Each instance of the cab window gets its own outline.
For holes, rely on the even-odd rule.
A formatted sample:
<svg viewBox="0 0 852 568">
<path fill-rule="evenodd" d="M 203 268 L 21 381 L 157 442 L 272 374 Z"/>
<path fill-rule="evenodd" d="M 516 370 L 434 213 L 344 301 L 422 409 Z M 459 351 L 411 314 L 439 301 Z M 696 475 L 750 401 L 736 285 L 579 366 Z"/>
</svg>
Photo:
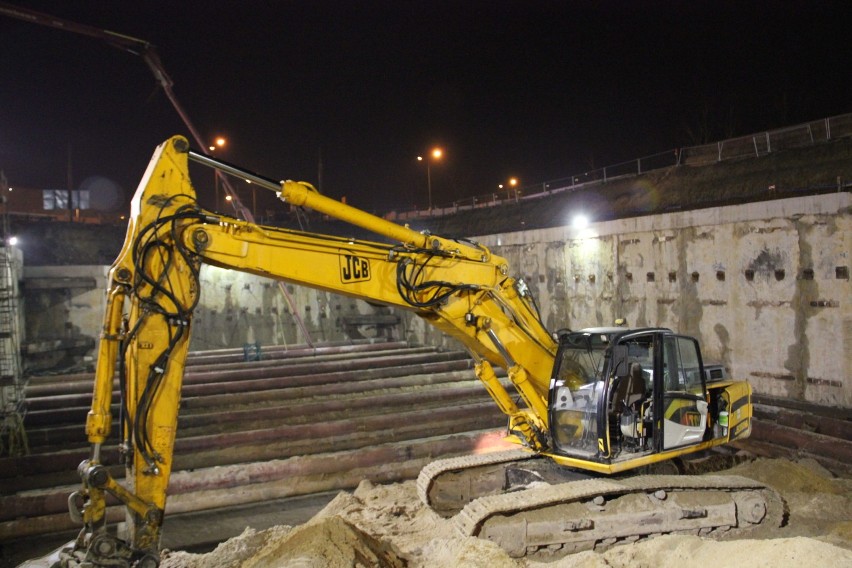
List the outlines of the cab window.
<svg viewBox="0 0 852 568">
<path fill-rule="evenodd" d="M 663 445 L 664 449 L 693 444 L 701 442 L 706 431 L 708 406 L 705 395 L 705 388 L 697 342 L 691 338 L 679 336 L 666 336 L 663 341 Z"/>
</svg>

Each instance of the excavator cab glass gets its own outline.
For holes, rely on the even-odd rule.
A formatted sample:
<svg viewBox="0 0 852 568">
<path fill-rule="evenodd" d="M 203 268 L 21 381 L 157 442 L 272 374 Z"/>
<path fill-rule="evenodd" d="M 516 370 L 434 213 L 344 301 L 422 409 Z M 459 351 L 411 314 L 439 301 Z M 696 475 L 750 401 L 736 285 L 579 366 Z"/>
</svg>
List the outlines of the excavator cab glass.
<svg viewBox="0 0 852 568">
<path fill-rule="evenodd" d="M 609 454 L 614 460 L 629 459 L 639 454 L 653 449 L 653 380 L 655 368 L 655 350 L 658 334 L 658 330 L 638 330 L 622 335 L 613 349 L 614 353 L 623 353 L 623 356 L 614 356 L 609 378 L 606 411 L 607 415 Z"/>
<path fill-rule="evenodd" d="M 557 451 L 571 455 L 594 456 L 598 451 L 599 415 L 604 387 L 604 369 L 607 349 L 610 344 L 610 334 L 603 331 L 585 330 L 561 335 L 549 395 L 549 401 L 551 432 Z"/>
<path fill-rule="evenodd" d="M 671 335 L 663 339 L 663 432 L 663 448 L 667 449 L 700 442 L 704 438 L 708 421 L 708 406 L 705 381 L 700 351 L 697 341 L 690 337 Z"/>
</svg>

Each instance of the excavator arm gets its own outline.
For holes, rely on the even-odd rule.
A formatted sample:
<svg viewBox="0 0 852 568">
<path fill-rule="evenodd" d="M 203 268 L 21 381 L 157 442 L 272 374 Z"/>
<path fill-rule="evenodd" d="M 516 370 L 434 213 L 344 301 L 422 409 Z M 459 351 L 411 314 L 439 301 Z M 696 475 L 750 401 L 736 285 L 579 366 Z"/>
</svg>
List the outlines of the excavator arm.
<svg viewBox="0 0 852 568">
<path fill-rule="evenodd" d="M 534 451 L 547 449 L 547 391 L 557 345 L 541 322 L 535 303 L 523 281 L 510 276 L 506 261 L 478 244 L 416 232 L 318 194 L 309 184 L 288 181 L 273 185 L 283 202 L 309 208 L 372 232 L 393 243 L 371 242 L 267 227 L 206 211 L 198 206 L 187 168 L 190 159 L 219 167 L 211 159 L 191 152 L 185 138 L 175 137 L 158 146 L 132 202 L 130 220 L 124 246 L 111 269 L 105 322 L 98 354 L 92 406 L 85 425 L 92 455 L 79 466 L 83 488 L 71 497 L 72 513 L 84 522 L 84 528 L 65 560 L 105 565 L 116 560 L 155 566 L 172 462 L 181 388 L 193 311 L 199 300 L 199 272 L 202 262 L 410 310 L 465 345 L 477 360 L 477 374 L 499 407 L 509 416 L 511 429 Z M 113 378 L 117 373 L 121 391 L 120 446 L 126 454 L 127 472 L 124 486 L 117 483 L 100 461 L 100 449 L 110 435 Z M 106 530 L 106 495 L 114 496 L 127 510 L 125 538 L 112 537 Z M 493 365 L 504 367 L 525 405 L 521 409 L 494 375 Z M 269 187 L 269 181 L 224 165 L 225 170 Z"/>
</svg>

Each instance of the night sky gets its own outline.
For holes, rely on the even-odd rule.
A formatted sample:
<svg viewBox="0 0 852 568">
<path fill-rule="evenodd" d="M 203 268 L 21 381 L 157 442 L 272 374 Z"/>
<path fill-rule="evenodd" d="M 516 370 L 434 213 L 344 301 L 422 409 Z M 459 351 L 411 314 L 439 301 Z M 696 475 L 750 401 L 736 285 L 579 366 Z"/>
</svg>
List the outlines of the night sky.
<svg viewBox="0 0 852 568">
<path fill-rule="evenodd" d="M 797 123 L 852 111 L 848 2 L 640 2 L 454 1 L 389 2 L 336 0 L 220 2 L 212 1 L 148 2 L 12 0 L 12 4 L 147 40 L 155 45 L 180 101 L 203 136 L 227 136 L 223 158 L 271 178 L 319 182 L 320 163 L 322 192 L 365 209 L 379 211 L 427 205 L 426 167 L 415 158 L 437 144 L 444 148 L 445 159 L 431 167 L 433 202 L 438 205 L 493 191 L 512 175 L 529 185 L 678 147 Z M 189 134 L 142 59 L 94 39 L 0 16 L 0 166 L 12 185 L 39 188 L 67 187 L 69 161 L 75 189 L 93 175 L 115 180 L 129 199 L 156 145 L 174 134 Z M 195 179 L 202 203 L 213 208 L 211 174 Z"/>
</svg>

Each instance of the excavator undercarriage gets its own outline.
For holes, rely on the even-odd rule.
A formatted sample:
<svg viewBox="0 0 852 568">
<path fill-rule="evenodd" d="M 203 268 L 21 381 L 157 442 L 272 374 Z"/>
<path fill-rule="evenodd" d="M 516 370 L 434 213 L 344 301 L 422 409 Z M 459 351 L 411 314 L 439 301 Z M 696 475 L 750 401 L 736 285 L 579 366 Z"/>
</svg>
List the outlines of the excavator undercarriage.
<svg viewBox="0 0 852 568">
<path fill-rule="evenodd" d="M 692 534 L 717 538 L 747 538 L 783 525 L 786 521 L 786 506 L 780 495 L 770 487 L 743 477 L 726 475 L 636 475 L 619 479 L 596 477 L 590 474 L 560 467 L 549 460 L 522 450 L 439 460 L 428 465 L 418 477 L 418 492 L 424 503 L 443 516 L 450 517 L 460 533 L 493 541 L 514 557 L 534 556 L 559 556 L 585 550 L 601 550 L 617 544 L 629 543 L 663 534 Z"/>
</svg>

